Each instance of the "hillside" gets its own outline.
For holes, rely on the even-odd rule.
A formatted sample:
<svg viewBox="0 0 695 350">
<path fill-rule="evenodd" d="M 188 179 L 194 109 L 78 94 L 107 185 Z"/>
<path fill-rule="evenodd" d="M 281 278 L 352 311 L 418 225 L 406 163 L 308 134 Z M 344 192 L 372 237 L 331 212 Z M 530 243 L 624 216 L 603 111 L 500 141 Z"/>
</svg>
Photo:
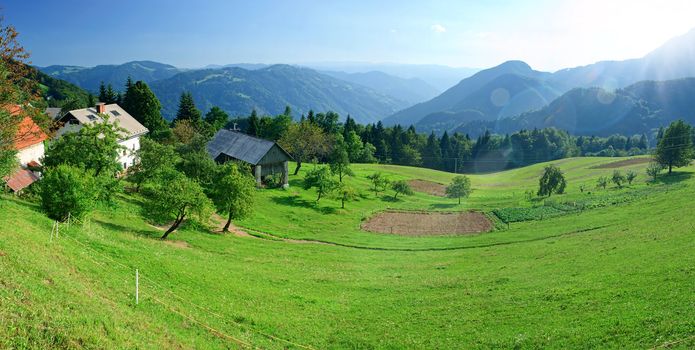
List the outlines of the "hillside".
<svg viewBox="0 0 695 350">
<path fill-rule="evenodd" d="M 175 114 L 180 94 L 184 91 L 191 91 L 198 108 L 206 111 L 213 106 L 218 106 L 233 116 L 246 116 L 255 108 L 259 113 L 276 115 L 282 113 L 287 105 L 291 107 L 296 118 L 312 109 L 317 112 L 330 111 L 338 112 L 344 119 L 349 113 L 357 122 L 364 123 L 375 122 L 408 104 L 377 92 L 363 86 L 343 81 L 317 72 L 307 68 L 285 65 L 275 65 L 261 69 L 250 70 L 234 67 L 183 72 L 170 78 L 153 82 L 150 86 L 162 103 L 164 116 L 171 120 Z"/>
<path fill-rule="evenodd" d="M 31 69 L 30 78 L 38 83 L 43 96 L 51 106 L 56 106 L 66 100 L 72 100 L 77 102 L 79 106 L 87 106 L 88 98 L 89 93 L 83 89 L 69 82 L 49 76 L 48 74 L 44 73 L 37 69 Z"/>
<path fill-rule="evenodd" d="M 51 223 L 33 203 L 3 196 L 0 220 L 0 320 L 0 347 L 38 348 L 247 348 L 290 349 L 367 348 L 653 348 L 693 348 L 695 320 L 692 312 L 695 264 L 690 200 L 695 194 L 691 167 L 664 181 L 647 185 L 642 177 L 631 187 L 581 193 L 578 186 L 594 184 L 595 177 L 612 173 L 615 158 L 585 158 L 554 161 L 568 174 L 569 192 L 543 204 L 525 201 L 522 192 L 536 186 L 537 177 L 544 164 L 499 173 L 471 176 L 475 194 L 460 207 L 452 200 L 420 193 L 390 202 L 391 192 L 378 198 L 368 191 L 365 175 L 378 170 L 393 178 L 450 181 L 453 174 L 414 168 L 377 165 L 356 165 L 357 176 L 347 179 L 365 195 L 342 210 L 337 201 L 329 198 L 314 206 L 315 193 L 296 186 L 301 177 L 293 177 L 290 192 L 279 189 L 258 190 L 257 214 L 239 224 L 256 236 L 212 234 L 199 225 L 190 225 L 172 235 L 170 242 L 157 239 L 162 232 L 142 219 L 141 200 L 137 195 L 123 195 L 113 207 L 100 209 L 82 225 L 62 226 L 60 236 L 51 238 Z M 452 211 L 471 208 L 486 211 L 504 207 L 551 212 L 552 204 L 579 201 L 601 206 L 535 220 L 515 222 L 484 234 L 456 236 L 405 236 L 364 232 L 357 228 L 364 217 L 384 208 Z M 139 304 L 135 305 L 134 270 L 139 269 Z M 644 163 L 621 168 L 643 172 Z M 278 237 L 320 240 L 324 242 L 282 240 Z"/>
<path fill-rule="evenodd" d="M 482 97 L 479 96 L 472 101 L 466 99 L 470 96 L 486 86 L 489 91 L 493 86 L 489 85 L 502 76 L 509 75 L 537 79 L 544 77 L 547 73 L 538 72 L 531 69 L 526 63 L 519 61 L 509 61 L 493 68 L 481 71 L 463 80 L 440 95 L 430 100 L 402 110 L 384 119 L 383 121 L 385 125 L 393 125 L 397 124 L 406 125 L 415 124 L 429 114 L 447 111 L 456 112 L 468 109 L 467 105 L 472 102 L 474 104 L 484 104 L 491 99 L 489 95 Z M 494 85 L 494 89 L 499 89 L 514 90 L 511 86 L 507 86 L 502 84 Z M 500 80 L 501 84 L 506 80 Z"/>
<path fill-rule="evenodd" d="M 640 82 L 614 92 L 607 91 L 600 88 L 574 89 L 560 97 L 542 109 L 495 122 L 478 121 L 459 127 L 456 131 L 477 135 L 487 129 L 502 134 L 509 133 L 523 129 L 554 127 L 566 130 L 575 135 L 598 136 L 607 136 L 615 134 L 631 135 L 645 133 L 652 138 L 659 127 L 664 126 L 677 119 L 683 119 L 690 124 L 695 123 L 695 101 L 691 98 L 695 93 L 695 77 L 661 82 L 648 81 Z"/>
<path fill-rule="evenodd" d="M 365 86 L 384 95 L 391 96 L 399 100 L 405 101 L 411 105 L 431 99 L 441 92 L 428 84 L 419 78 L 401 78 L 377 71 L 372 71 L 361 73 L 349 73 L 334 71 L 323 71 L 321 73 L 349 82 Z"/>
<path fill-rule="evenodd" d="M 65 66 L 56 65 L 45 67 L 39 67 L 40 70 L 52 77 L 61 79 L 74 84 L 92 92 L 98 92 L 99 86 L 102 81 L 106 84 L 111 84 L 117 90 L 123 90 L 126 81 L 129 76 L 135 81 L 141 80 L 149 83 L 153 81 L 168 78 L 180 72 L 180 70 L 173 66 L 156 62 L 148 61 L 134 61 L 118 65 L 100 65 L 93 67 Z"/>
</svg>

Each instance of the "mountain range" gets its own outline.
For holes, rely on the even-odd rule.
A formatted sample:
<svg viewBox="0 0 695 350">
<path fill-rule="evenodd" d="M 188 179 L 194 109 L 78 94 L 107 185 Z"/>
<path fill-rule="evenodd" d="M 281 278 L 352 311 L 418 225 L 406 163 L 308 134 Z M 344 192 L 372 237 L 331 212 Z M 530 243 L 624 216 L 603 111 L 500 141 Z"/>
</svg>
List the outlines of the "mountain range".
<svg viewBox="0 0 695 350">
<path fill-rule="evenodd" d="M 332 110 L 344 117 L 349 114 L 359 122 L 366 123 L 382 120 L 385 125 L 415 125 L 419 131 L 440 133 L 458 131 L 467 132 L 474 136 L 486 128 L 499 132 L 512 132 L 522 128 L 556 126 L 578 133 L 603 135 L 614 132 L 638 133 L 651 132 L 658 125 L 680 115 L 689 118 L 688 110 L 670 107 L 668 99 L 647 93 L 651 91 L 679 96 L 693 88 L 689 80 L 677 80 L 695 76 L 695 30 L 673 39 L 641 58 L 621 61 L 607 61 L 551 72 L 536 71 L 523 61 L 509 61 L 485 70 L 427 65 L 371 64 L 361 63 L 328 63 L 299 66 L 244 63 L 224 65 L 211 65 L 203 69 L 181 69 L 170 65 L 148 61 L 135 61 L 120 65 L 102 65 L 94 67 L 54 66 L 39 68 L 49 76 L 65 80 L 93 92 L 102 80 L 120 88 L 128 77 L 148 82 L 162 102 L 164 116 L 173 118 L 181 91 L 191 91 L 199 108 L 205 110 L 215 105 L 235 116 L 247 115 L 254 108 L 260 113 L 275 114 L 282 112 L 287 104 L 293 108 L 296 117 L 312 109 L 318 112 Z M 446 79 L 451 83 L 455 80 L 459 82 L 446 89 Z"/>
<path fill-rule="evenodd" d="M 523 62 L 517 61 L 509 61 L 495 67 L 481 71 L 463 80 L 437 97 L 402 110 L 384 119 L 386 125 L 407 125 L 414 124 L 420 130 L 441 133 L 445 131 L 464 130 L 475 131 L 482 126 L 499 125 L 495 130 L 517 131 L 508 125 L 521 125 L 505 119 L 537 110 L 551 103 L 556 98 L 563 98 L 558 103 L 573 98 L 563 95 L 573 89 L 595 87 L 601 88 L 602 94 L 642 81 L 675 79 L 695 77 L 695 29 L 682 36 L 675 38 L 641 58 L 622 61 L 603 61 L 591 65 L 561 70 L 553 73 L 536 71 Z M 523 117 L 517 117 L 512 120 L 517 120 Z"/>
</svg>

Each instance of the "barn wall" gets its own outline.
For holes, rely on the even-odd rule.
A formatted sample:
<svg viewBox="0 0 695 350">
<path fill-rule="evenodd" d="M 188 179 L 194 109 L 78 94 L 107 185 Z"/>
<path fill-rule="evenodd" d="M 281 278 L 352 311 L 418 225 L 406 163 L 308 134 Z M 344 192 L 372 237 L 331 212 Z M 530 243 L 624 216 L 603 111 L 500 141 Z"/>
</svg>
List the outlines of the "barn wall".
<svg viewBox="0 0 695 350">
<path fill-rule="evenodd" d="M 286 153 L 281 150 L 277 145 L 273 145 L 273 146 L 261 159 L 258 164 L 262 165 L 264 167 L 271 164 L 278 164 L 282 165 L 282 162 L 291 160 Z"/>
</svg>

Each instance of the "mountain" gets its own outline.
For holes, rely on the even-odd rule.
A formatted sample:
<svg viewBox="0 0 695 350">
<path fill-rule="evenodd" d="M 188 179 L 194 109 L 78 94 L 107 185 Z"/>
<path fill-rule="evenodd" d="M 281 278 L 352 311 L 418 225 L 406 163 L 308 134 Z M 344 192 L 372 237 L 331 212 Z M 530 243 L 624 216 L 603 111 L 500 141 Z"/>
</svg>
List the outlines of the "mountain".
<svg viewBox="0 0 695 350">
<path fill-rule="evenodd" d="M 463 79 L 475 74 L 480 69 L 463 67 L 453 67 L 441 65 L 411 64 L 383 63 L 347 62 L 321 62 L 319 63 L 307 63 L 301 65 L 320 71 L 336 71 L 348 73 L 365 73 L 375 71 L 382 72 L 389 75 L 407 79 L 416 78 L 425 82 L 439 91 L 443 91 L 450 88 Z"/>
<path fill-rule="evenodd" d="M 666 126 L 674 120 L 683 119 L 691 124 L 695 124 L 695 78 L 682 79 L 658 82 L 654 81 L 643 81 L 612 92 L 601 88 L 576 88 L 566 93 L 542 109 L 498 121 L 476 121 L 457 128 L 456 131 L 473 135 L 479 135 L 487 129 L 500 134 L 510 133 L 523 129 L 554 127 L 568 131 L 572 134 L 590 136 L 607 136 L 615 134 L 631 135 L 645 133 L 651 137 L 660 126 Z"/>
<path fill-rule="evenodd" d="M 88 101 L 88 92 L 81 88 L 71 83 L 60 79 L 54 78 L 43 72 L 33 67 L 31 67 L 28 78 L 38 83 L 41 91 L 41 95 L 47 100 L 50 106 L 55 106 L 67 101 L 72 101 L 79 106 L 86 106 Z"/>
<path fill-rule="evenodd" d="M 535 92 L 534 88 L 543 85 L 539 82 L 550 74 L 536 71 L 522 61 L 509 61 L 495 67 L 481 71 L 463 80 L 440 95 L 428 101 L 420 103 L 391 115 L 383 120 L 385 125 L 393 125 L 397 124 L 406 125 L 416 124 L 425 117 L 433 113 L 448 112 L 462 112 L 466 110 L 475 110 L 479 106 L 483 106 L 490 111 L 489 104 L 494 103 L 492 93 L 496 91 L 503 95 L 505 90 L 509 95 L 506 100 L 514 100 L 514 106 L 528 104 L 535 106 L 536 103 L 521 101 L 527 96 L 535 101 L 539 95 L 547 99 L 552 93 L 553 89 L 549 87 L 543 87 L 540 93 Z M 527 88 L 522 88 L 523 84 L 528 84 Z M 495 96 L 504 100 L 504 96 Z M 523 82 L 526 78 L 531 80 Z"/>
<path fill-rule="evenodd" d="M 122 90 L 129 75 L 135 81 L 141 80 L 149 83 L 153 81 L 168 78 L 180 72 L 178 68 L 170 65 L 149 61 L 134 61 L 118 65 L 100 65 L 93 67 L 65 66 L 57 65 L 45 67 L 39 67 L 40 70 L 52 77 L 61 79 L 74 84 L 92 92 L 97 92 L 102 81 L 107 84 L 112 84 L 116 90 Z"/>
<path fill-rule="evenodd" d="M 164 116 L 171 120 L 175 115 L 180 95 L 183 91 L 191 92 L 199 109 L 206 111 L 213 106 L 218 106 L 233 116 L 246 116 L 255 108 L 260 114 L 269 114 L 274 115 L 282 113 L 287 105 L 291 107 L 296 118 L 312 109 L 317 112 L 332 110 L 340 114 L 343 118 L 349 114 L 357 121 L 363 123 L 375 122 L 407 105 L 407 103 L 382 94 L 363 86 L 337 79 L 308 68 L 285 65 L 274 65 L 263 69 L 249 70 L 235 67 L 189 71 L 180 73 L 167 79 L 152 82 L 150 86 L 162 103 Z"/>
<path fill-rule="evenodd" d="M 601 87 L 609 89 L 621 88 L 640 81 L 651 80 L 663 81 L 688 77 L 695 77 L 695 28 L 686 34 L 672 39 L 660 47 L 641 58 L 622 61 L 605 61 L 581 67 L 566 69 L 555 72 L 548 81 L 567 90 L 577 87 Z"/>
<path fill-rule="evenodd" d="M 255 70 L 265 68 L 271 65 L 266 64 L 254 63 L 253 63 L 237 63 L 233 64 L 227 64 L 223 65 L 213 64 L 206 65 L 203 69 L 212 69 L 229 68 L 234 67 L 241 68 L 249 70 Z"/>
<path fill-rule="evenodd" d="M 409 103 L 411 105 L 428 100 L 436 96 L 441 92 L 424 81 L 418 78 L 402 78 L 377 71 L 373 71 L 361 73 L 351 73 L 332 71 L 322 71 L 321 73 L 349 82 L 365 86 L 373 90 Z"/>
</svg>

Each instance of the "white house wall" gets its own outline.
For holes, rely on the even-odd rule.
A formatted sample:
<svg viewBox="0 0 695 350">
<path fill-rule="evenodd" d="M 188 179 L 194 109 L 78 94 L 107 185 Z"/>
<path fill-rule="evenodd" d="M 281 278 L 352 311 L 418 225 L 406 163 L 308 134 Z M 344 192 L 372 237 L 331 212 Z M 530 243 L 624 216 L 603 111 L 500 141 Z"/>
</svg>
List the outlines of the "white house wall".
<svg viewBox="0 0 695 350">
<path fill-rule="evenodd" d="M 34 161 L 40 162 L 43 157 L 45 152 L 45 148 L 43 142 L 41 142 L 34 145 L 25 148 L 18 151 L 17 156 L 21 165 L 26 166 L 29 162 Z"/>
<path fill-rule="evenodd" d="M 121 151 L 118 161 L 124 169 L 124 170 L 134 165 L 136 160 L 136 152 L 140 149 L 139 136 L 125 140 L 119 141 L 119 145 L 120 145 L 126 149 Z"/>
</svg>

